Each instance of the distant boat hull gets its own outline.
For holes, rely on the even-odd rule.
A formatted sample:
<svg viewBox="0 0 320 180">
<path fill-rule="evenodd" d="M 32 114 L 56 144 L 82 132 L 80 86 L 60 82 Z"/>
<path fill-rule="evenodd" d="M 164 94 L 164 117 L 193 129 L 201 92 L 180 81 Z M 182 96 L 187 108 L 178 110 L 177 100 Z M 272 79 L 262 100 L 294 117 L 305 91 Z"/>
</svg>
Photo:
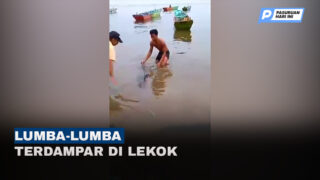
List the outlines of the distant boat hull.
<svg viewBox="0 0 320 180">
<path fill-rule="evenodd" d="M 184 11 L 190 11 L 191 10 L 191 6 L 186 6 L 181 9 Z"/>
<path fill-rule="evenodd" d="M 173 8 L 165 7 L 163 9 L 164 12 L 171 11 L 173 10 Z"/>
<path fill-rule="evenodd" d="M 138 14 L 139 15 L 133 15 L 133 17 L 134 17 L 136 21 L 140 22 L 143 21 L 141 22 L 145 21 L 148 21 L 152 19 L 152 18 L 151 14 L 146 15 L 142 15 Z"/>
<path fill-rule="evenodd" d="M 111 8 L 109 11 L 110 14 L 114 14 L 117 13 L 117 8 Z"/>
<path fill-rule="evenodd" d="M 160 16 L 160 12 L 156 12 L 150 15 L 152 16 L 150 17 L 155 18 L 159 18 Z"/>
<path fill-rule="evenodd" d="M 165 7 L 164 6 L 163 11 L 166 11 L 164 12 L 176 10 L 178 9 L 178 6 L 173 6 L 175 7 Z"/>
<path fill-rule="evenodd" d="M 176 30 L 190 30 L 192 26 L 193 22 L 193 20 L 190 20 L 186 21 L 176 21 L 174 24 Z"/>
</svg>

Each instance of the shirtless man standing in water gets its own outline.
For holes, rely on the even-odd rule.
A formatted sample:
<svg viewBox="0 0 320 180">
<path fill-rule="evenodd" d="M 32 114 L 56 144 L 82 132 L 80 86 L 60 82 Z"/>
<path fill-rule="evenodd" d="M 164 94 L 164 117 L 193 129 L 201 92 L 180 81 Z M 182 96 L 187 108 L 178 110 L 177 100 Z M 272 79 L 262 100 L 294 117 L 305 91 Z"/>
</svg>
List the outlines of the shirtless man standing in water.
<svg viewBox="0 0 320 180">
<path fill-rule="evenodd" d="M 156 58 L 156 63 L 158 67 L 162 67 L 168 65 L 169 57 L 170 53 L 168 49 L 166 44 L 162 38 L 161 40 L 158 36 L 158 32 L 156 29 L 152 29 L 151 31 L 150 29 L 150 35 L 152 40 L 151 40 L 150 44 L 150 48 L 146 57 L 141 63 L 144 64 L 150 57 L 152 53 L 153 49 L 153 47 L 156 47 L 159 51 L 159 52 Z"/>
</svg>

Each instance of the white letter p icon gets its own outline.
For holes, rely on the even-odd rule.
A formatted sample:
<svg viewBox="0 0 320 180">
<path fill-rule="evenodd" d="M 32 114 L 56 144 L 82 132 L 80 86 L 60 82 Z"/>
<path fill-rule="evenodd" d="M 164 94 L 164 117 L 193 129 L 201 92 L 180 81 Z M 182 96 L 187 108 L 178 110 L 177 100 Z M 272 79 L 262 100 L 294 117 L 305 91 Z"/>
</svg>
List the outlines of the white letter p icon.
<svg viewBox="0 0 320 180">
<path fill-rule="evenodd" d="M 272 15 L 272 11 L 270 10 L 264 10 L 262 16 L 261 20 L 262 20 L 266 18 L 268 18 Z"/>
</svg>

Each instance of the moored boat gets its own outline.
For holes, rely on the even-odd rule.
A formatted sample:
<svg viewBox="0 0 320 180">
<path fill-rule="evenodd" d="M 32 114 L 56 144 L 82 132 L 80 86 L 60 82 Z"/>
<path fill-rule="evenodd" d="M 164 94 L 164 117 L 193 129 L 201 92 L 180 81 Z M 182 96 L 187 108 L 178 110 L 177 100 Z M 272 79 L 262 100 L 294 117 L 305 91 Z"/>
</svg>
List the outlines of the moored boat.
<svg viewBox="0 0 320 180">
<path fill-rule="evenodd" d="M 141 14 L 136 14 L 132 16 L 134 17 L 136 21 L 148 21 L 152 19 L 152 18 L 151 14 L 147 13 L 139 13 Z"/>
<path fill-rule="evenodd" d="M 174 25 L 177 30 L 190 30 L 192 26 L 193 22 L 193 21 L 191 18 L 190 20 L 184 21 L 175 21 Z"/>
<path fill-rule="evenodd" d="M 175 6 L 171 7 L 171 5 L 169 7 L 165 7 L 164 6 L 163 11 L 166 11 L 164 12 L 176 10 L 178 9 L 178 6 Z"/>
<path fill-rule="evenodd" d="M 109 11 L 110 14 L 114 14 L 117 13 L 117 8 L 111 8 Z"/>
<path fill-rule="evenodd" d="M 175 12 L 174 25 L 176 30 L 190 30 L 193 24 L 193 21 L 187 14 L 180 10 L 176 10 Z"/>
<path fill-rule="evenodd" d="M 164 7 L 163 10 L 164 12 L 171 11 L 174 9 L 170 7 Z"/>
<path fill-rule="evenodd" d="M 156 18 L 160 17 L 160 12 L 155 12 L 151 14 L 152 18 Z"/>
<path fill-rule="evenodd" d="M 181 9 L 184 11 L 190 11 L 191 10 L 191 6 L 186 6 Z"/>
<path fill-rule="evenodd" d="M 156 9 L 148 12 L 147 13 L 151 14 L 151 17 L 154 18 L 159 18 L 160 16 L 161 9 L 159 10 L 160 9 Z"/>
</svg>

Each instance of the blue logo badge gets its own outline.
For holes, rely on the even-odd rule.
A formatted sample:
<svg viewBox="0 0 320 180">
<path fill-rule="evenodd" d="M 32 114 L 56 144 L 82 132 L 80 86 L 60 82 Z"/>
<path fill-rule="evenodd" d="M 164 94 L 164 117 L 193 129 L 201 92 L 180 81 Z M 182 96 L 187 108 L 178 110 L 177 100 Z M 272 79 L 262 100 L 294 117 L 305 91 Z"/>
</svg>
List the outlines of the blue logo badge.
<svg viewBox="0 0 320 180">
<path fill-rule="evenodd" d="M 304 10 L 304 8 L 261 8 L 260 16 L 259 19 L 258 23 L 301 23 L 302 21 Z"/>
</svg>

